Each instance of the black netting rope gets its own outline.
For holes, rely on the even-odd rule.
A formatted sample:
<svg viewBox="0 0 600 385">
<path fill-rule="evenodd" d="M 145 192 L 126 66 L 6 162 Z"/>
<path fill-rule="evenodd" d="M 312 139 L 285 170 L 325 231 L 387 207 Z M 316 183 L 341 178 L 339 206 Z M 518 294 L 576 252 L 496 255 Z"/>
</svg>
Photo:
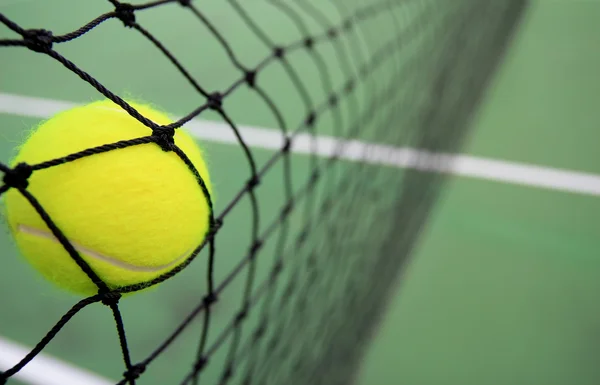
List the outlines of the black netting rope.
<svg viewBox="0 0 600 385">
<path fill-rule="evenodd" d="M 119 384 L 134 384 L 145 370 L 200 314 L 204 315 L 196 360 L 181 384 L 197 384 L 212 355 L 227 341 L 231 340 L 219 384 L 229 383 L 237 373 L 242 384 L 348 384 L 362 351 L 358 346 L 372 331 L 390 288 L 426 220 L 443 181 L 437 175 L 408 171 L 400 173 L 383 188 L 374 181 L 390 177 L 364 162 L 344 171 L 339 161 L 355 138 L 365 139 L 364 127 L 372 125 L 371 139 L 393 146 L 409 143 L 433 151 L 458 151 L 467 131 L 468 119 L 480 98 L 485 85 L 525 5 L 525 0 L 503 0 L 495 3 L 463 0 L 449 6 L 436 0 L 390 0 L 371 3 L 332 1 L 341 21 L 334 22 L 314 3 L 300 0 L 293 2 L 266 1 L 304 37 L 289 44 L 277 44 L 241 4 L 232 0 L 227 2 L 242 22 L 272 52 L 251 69 L 243 64 L 214 23 L 202 11 L 202 6 L 190 0 L 161 0 L 138 5 L 109 0 L 115 10 L 102 14 L 73 32 L 57 35 L 46 29 L 25 29 L 0 12 L 0 21 L 20 38 L 0 39 L 0 47 L 21 47 L 51 57 L 150 129 L 148 136 L 99 146 L 35 165 L 21 164 L 13 168 L 0 164 L 4 177 L 0 195 L 14 187 L 27 199 L 71 257 L 97 286 L 99 293 L 76 303 L 16 366 L 0 374 L 0 383 L 5 383 L 36 356 L 81 309 L 100 301 L 112 310 L 126 370 Z M 177 154 L 197 179 L 199 187 L 209 203 L 210 228 L 205 239 L 183 265 L 149 282 L 110 290 L 90 268 L 27 188 L 27 180 L 34 172 L 104 152 L 152 143 Z M 149 120 L 87 72 L 55 50 L 56 46 L 79 38 L 108 20 L 119 19 L 125 27 L 137 31 L 162 54 L 206 101 L 174 123 L 162 127 Z M 197 306 L 150 356 L 134 365 L 131 359 L 119 306 L 120 295 L 160 283 L 187 267 L 205 246 L 209 246 L 206 295 Z M 246 158 L 250 175 L 232 201 L 216 217 L 205 182 L 183 151 L 172 143 L 175 130 L 209 109 L 215 112 L 231 127 Z M 161 41 L 136 20 L 137 12 L 176 4 L 193 14 L 219 43 L 241 76 L 223 91 L 207 91 Z M 225 98 L 244 85 L 253 90 L 271 112 L 284 139 L 284 145 L 259 169 L 251 150 L 223 105 Z M 246 194 L 250 199 L 252 215 L 251 240 L 247 254 L 221 283 L 214 283 L 215 237 L 227 216 Z M 282 66 L 305 109 L 305 119 L 291 131 L 274 98 L 260 86 L 260 72 L 277 62 Z M 218 300 L 219 294 L 246 269 L 245 289 L 238 313 L 209 347 L 210 306 Z M 259 199 L 255 189 L 269 170 L 282 160 L 285 204 L 263 232 L 259 233 Z M 310 138 L 310 178 L 297 190 L 293 190 L 290 153 L 296 139 L 307 132 Z M 289 56 L 302 51 L 310 57 L 326 98 L 316 104 Z M 340 139 L 330 157 L 318 160 L 318 120 L 331 113 L 333 134 Z M 263 282 L 255 282 L 256 262 L 263 245 L 278 230 L 272 274 Z M 330 65 L 319 50 L 330 44 L 335 54 L 334 65 L 346 80 L 341 88 L 333 87 Z M 291 244 L 288 217 L 304 202 L 304 225 Z M 385 14 L 393 34 L 383 37 L 372 33 L 365 22 Z M 260 303 L 260 321 L 244 344 L 241 339 L 243 323 Z M 398 155 L 377 153 L 372 146 L 363 146 L 359 161 L 389 160 Z M 403 54 L 423 37 L 440 41 L 405 60 Z M 323 32 L 310 35 L 307 20 L 315 22 Z M 284 270 L 291 274 L 283 290 L 277 290 Z M 386 191 L 395 191 L 392 201 L 382 203 Z M 346 117 L 340 107 L 344 101 L 349 108 Z M 319 184 L 323 190 L 319 204 L 316 191 Z M 408 28 L 401 24 L 411 14 Z M 304 333 L 294 332 L 311 323 Z M 402 123 L 406 130 L 394 130 Z M 341 278 L 333 281 L 331 273 Z M 379 49 L 377 42 L 386 41 Z M 357 90 L 362 90 L 362 103 Z M 310 315 L 308 310 L 320 310 Z"/>
</svg>

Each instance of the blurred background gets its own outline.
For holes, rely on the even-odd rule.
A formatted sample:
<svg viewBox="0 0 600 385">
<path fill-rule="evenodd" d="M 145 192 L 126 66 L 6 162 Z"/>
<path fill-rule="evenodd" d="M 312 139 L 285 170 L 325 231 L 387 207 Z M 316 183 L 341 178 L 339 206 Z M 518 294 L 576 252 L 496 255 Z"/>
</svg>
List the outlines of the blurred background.
<svg viewBox="0 0 600 385">
<path fill-rule="evenodd" d="M 596 195 L 570 193 L 455 177 L 444 192 L 410 265 L 407 269 L 369 354 L 363 373 L 361 384 L 537 384 L 541 385 L 596 384 L 600 381 L 598 334 L 600 330 L 600 198 Z M 597 175 L 600 171 L 599 130 L 600 74 L 600 50 L 594 48 L 599 35 L 600 1 L 538 1 L 532 2 L 482 107 L 478 112 L 472 135 L 464 151 L 469 154 Z"/>
<path fill-rule="evenodd" d="M 365 356 L 356 385 L 499 385 L 593 385 L 600 383 L 600 345 L 597 340 L 600 330 L 600 188 L 600 129 L 600 49 L 600 1 L 532 0 L 474 121 L 464 154 L 514 167 L 514 173 L 534 165 L 536 180 L 523 184 L 493 178 L 454 176 L 443 192 L 397 285 Z M 110 21 L 59 51 L 122 97 L 147 100 L 180 117 L 197 105 L 197 93 L 137 34 L 126 32 L 118 20 Z M 0 161 L 8 162 L 28 131 L 54 110 L 98 99 L 97 92 L 50 59 L 21 48 L 0 48 Z M 3 265 L 0 276 L 0 371 L 15 365 L 15 357 L 33 347 L 78 299 L 47 284 L 20 258 L 7 230 L 0 234 Z M 197 262 L 175 279 L 121 303 L 134 362 L 148 355 L 191 310 L 203 294 L 205 265 Z M 97 384 L 117 382 L 124 370 L 111 313 L 98 304 L 81 311 L 44 350 L 43 357 L 55 357 L 75 367 L 103 378 Z M 224 89 L 237 74 L 214 39 L 199 39 L 199 31 L 183 28 L 197 22 L 177 7 L 140 14 L 139 24 L 156 26 L 153 30 L 178 58 L 189 65 L 208 90 Z M 112 8 L 103 2 L 0 0 L 0 12 L 26 28 L 44 26 L 59 34 L 74 30 Z M 217 207 L 221 210 L 248 176 L 248 165 L 238 146 L 216 141 L 201 142 L 207 154 L 217 192 Z M 200 320 L 148 368 L 146 384 L 179 383 L 196 352 Z M 215 1 L 200 5 L 244 60 L 255 63 L 269 52 L 230 11 Z M 222 237 L 236 240 L 218 244 L 220 256 L 241 256 L 251 239 L 251 203 L 244 198 L 228 220 Z M 234 121 L 248 126 L 277 127 L 270 111 L 243 89 L 226 101 Z M 279 163 L 259 187 L 270 204 L 261 206 L 261 218 L 273 217 L 286 198 L 281 188 L 283 166 Z M 244 278 L 232 284 L 215 308 L 213 341 L 238 309 Z M 257 4 L 249 13 L 260 16 L 271 35 L 286 42 L 299 35 L 272 8 Z M 284 90 L 278 101 L 287 120 L 298 121 L 305 113 L 298 95 Z M 306 57 L 291 57 L 309 91 L 320 90 L 318 75 Z M 299 187 L 310 171 L 309 158 L 295 154 L 293 177 Z M 273 68 L 265 87 L 274 92 L 282 87 L 285 72 Z M 8 384 L 42 384 L 48 372 L 12 380 Z M 217 259 L 217 281 L 222 280 L 234 264 L 233 260 Z M 258 146 L 252 152 L 261 166 L 272 152 Z M 320 134 L 334 134 L 333 116 L 325 116 Z M 291 232 L 298 232 L 302 219 L 301 212 L 290 217 Z M 218 378 L 221 366 L 207 366 L 206 378 Z M 341 70 L 329 72 L 334 85 L 344 80 Z M 559 189 L 555 170 L 560 170 L 568 188 Z M 224 362 L 228 349 L 215 352 L 214 362 Z M 0 25 L 0 38 L 15 38 L 12 32 Z M 323 51 L 325 61 L 334 62 L 334 51 Z M 398 170 L 385 170 L 379 184 Z M 273 241 L 263 251 L 271 257 L 275 246 Z M 178 21 L 177 25 L 164 24 L 169 14 Z M 587 185 L 570 182 L 584 175 Z M 268 276 L 266 268 L 259 268 L 259 278 Z M 75 384 L 73 374 L 61 384 Z M 203 119 L 220 120 L 209 112 Z M 335 11 L 323 5 L 323 13 Z"/>
</svg>

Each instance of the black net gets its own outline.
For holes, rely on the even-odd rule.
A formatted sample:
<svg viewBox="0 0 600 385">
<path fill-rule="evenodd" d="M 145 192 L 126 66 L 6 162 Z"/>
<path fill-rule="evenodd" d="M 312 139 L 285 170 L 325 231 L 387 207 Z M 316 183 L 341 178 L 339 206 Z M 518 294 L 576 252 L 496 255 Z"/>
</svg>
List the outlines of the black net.
<svg viewBox="0 0 600 385">
<path fill-rule="evenodd" d="M 145 370 L 198 318 L 202 325 L 197 334 L 197 350 L 188 367 L 172 384 L 352 384 L 364 350 L 386 303 L 386 299 L 414 245 L 444 182 L 444 170 L 451 168 L 450 158 L 438 154 L 458 152 L 467 135 L 470 120 L 525 6 L 525 0 L 458 0 L 335 1 L 330 3 L 310 1 L 227 2 L 227 15 L 211 20 L 200 1 L 166 0 L 135 4 L 109 0 L 114 8 L 74 31 L 59 36 L 44 28 L 29 29 L 12 21 L 10 15 L 0 14 L 0 22 L 12 31 L 13 38 L 0 39 L 0 47 L 21 47 L 51 57 L 150 129 L 146 137 L 95 148 L 61 159 L 12 168 L 1 163 L 4 179 L 0 193 L 16 188 L 28 199 L 63 246 L 98 287 L 98 294 L 80 301 L 62 317 L 33 350 L 11 369 L 0 374 L 0 384 L 8 381 L 46 347 L 76 313 L 93 304 L 105 304 L 113 314 L 126 370 L 119 384 L 155 383 Z M 152 143 L 177 154 L 196 176 L 201 189 L 210 198 L 201 178 L 185 154 L 170 141 L 174 130 L 205 114 L 211 114 L 233 131 L 251 172 L 247 179 L 239 181 L 239 192 L 211 216 L 211 231 L 185 264 L 147 284 L 155 285 L 171 277 L 190 264 L 206 264 L 205 296 L 188 299 L 198 304 L 148 357 L 133 363 L 119 306 L 121 294 L 141 289 L 139 285 L 110 290 L 78 254 L 26 186 L 28 176 L 49 167 L 123 147 Z M 159 126 L 137 112 L 125 100 L 58 51 L 58 46 L 84 37 L 99 26 L 114 19 L 140 33 L 175 70 L 160 77 L 181 77 L 205 100 L 170 126 Z M 187 66 L 140 21 L 139 15 L 175 7 L 205 28 L 237 72 L 236 80 L 217 91 L 209 91 Z M 259 101 L 268 111 L 280 136 L 277 148 L 264 162 L 259 163 L 226 102 L 242 89 L 246 89 L 245 98 Z M 243 199 L 248 199 L 252 221 L 244 255 L 219 255 L 219 234 L 228 224 L 226 220 Z M 259 39 L 266 54 L 251 65 L 240 59 L 225 32 L 233 21 L 244 27 L 248 38 Z M 240 281 L 240 306 L 219 330 L 211 321 L 211 311 L 225 289 Z M 271 209 L 271 216 L 259 215 L 261 206 L 274 205 L 260 195 L 260 182 L 277 167 L 281 170 L 277 187 L 284 203 Z M 272 35 L 261 16 L 276 12 L 279 20 L 302 37 L 289 42 Z M 280 87 L 295 98 L 292 103 L 261 84 L 265 73 L 276 65 L 280 71 Z M 218 257 L 236 261 L 217 281 L 214 265 Z M 303 153 L 309 161 L 301 172 L 292 166 L 293 153 Z M 192 39 L 199 49 L 206 43 Z M 219 375 L 205 376 L 208 368 Z M 177 24 L 172 18 L 160 22 Z"/>
</svg>

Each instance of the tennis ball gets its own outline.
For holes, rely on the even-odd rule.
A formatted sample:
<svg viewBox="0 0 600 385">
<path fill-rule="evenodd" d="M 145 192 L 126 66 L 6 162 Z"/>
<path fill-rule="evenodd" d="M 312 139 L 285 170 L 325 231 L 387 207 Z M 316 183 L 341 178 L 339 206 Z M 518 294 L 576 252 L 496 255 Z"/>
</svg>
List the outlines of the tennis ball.
<svg viewBox="0 0 600 385">
<path fill-rule="evenodd" d="M 152 142 L 113 150 L 33 171 L 27 189 L 39 202 L 55 224 L 99 277 L 112 289 L 128 285 L 143 284 L 172 270 L 186 261 L 202 242 L 209 228 L 209 204 L 194 174 L 175 152 L 163 150 L 157 143 Z M 23 144 L 12 163 L 13 167 L 22 162 L 32 165 L 59 158 L 93 147 L 151 135 L 152 131 L 111 101 L 99 101 L 59 113 L 36 128 Z M 62 288 L 78 294 L 91 295 L 97 293 L 98 288 L 76 263 L 51 232 L 35 209 L 17 189 L 11 188 L 5 195 L 6 220 L 24 258 L 45 277 Z M 210 194 L 211 190 L 208 171 L 201 151 L 191 137 L 180 128 L 175 131 L 174 142 L 187 156 L 201 175 Z M 129 103 L 141 114 L 159 125 L 170 124 L 168 117 L 143 104 Z"/>
</svg>

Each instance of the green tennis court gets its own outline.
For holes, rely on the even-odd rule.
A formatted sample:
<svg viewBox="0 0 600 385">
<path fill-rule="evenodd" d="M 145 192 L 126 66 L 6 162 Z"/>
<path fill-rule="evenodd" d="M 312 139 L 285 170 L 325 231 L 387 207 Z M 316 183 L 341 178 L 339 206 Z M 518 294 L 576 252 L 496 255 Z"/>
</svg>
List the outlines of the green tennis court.
<svg viewBox="0 0 600 385">
<path fill-rule="evenodd" d="M 356 385 L 497 385 L 591 385 L 600 382 L 598 334 L 600 330 L 600 108 L 600 52 L 598 48 L 600 1 L 532 1 L 474 121 L 472 133 L 464 150 L 467 173 L 451 178 L 423 233 L 368 350 Z M 63 54 L 120 96 L 149 101 L 179 118 L 200 104 L 198 95 L 161 55 L 135 32 L 115 18 L 59 49 Z M 55 111 L 100 98 L 98 92 L 51 59 L 19 47 L 0 48 L 0 162 L 8 162 L 29 129 Z M 2 267 L 0 271 L 0 372 L 15 364 L 21 348 L 27 353 L 79 299 L 50 285 L 22 260 L 7 230 L 0 233 Z M 177 276 L 146 293 L 137 294 L 120 302 L 133 362 L 147 356 L 176 328 L 205 293 L 206 264 L 196 261 Z M 77 384 L 75 367 L 98 376 L 98 385 L 118 382 L 125 370 L 111 312 L 98 303 L 78 313 L 31 364 L 53 356 L 71 366 L 60 370 L 63 385 Z M 195 20 L 175 5 L 138 14 L 138 23 L 147 25 L 208 90 L 224 89 L 238 74 L 215 39 L 199 28 Z M 216 212 L 222 211 L 250 176 L 246 157 L 217 115 L 210 112 L 191 125 L 207 155 L 216 194 Z M 75 30 L 98 15 L 112 10 L 110 3 L 67 0 L 44 2 L 0 0 L 0 12 L 20 25 L 33 28 L 44 26 L 59 34 Z M 268 135 L 278 127 L 271 113 L 244 89 L 226 101 L 233 120 L 245 127 L 256 163 L 263 166 L 281 144 Z M 202 321 L 199 317 L 146 371 L 139 384 L 179 384 L 195 358 Z M 217 241 L 216 281 L 224 280 L 252 240 L 252 203 L 245 196 L 226 219 L 221 241 Z M 202 2 L 202 9 L 221 30 L 235 52 L 246 62 L 256 63 L 269 52 L 232 13 L 226 2 Z M 257 190 L 260 200 L 261 232 L 287 199 L 282 187 L 284 164 L 274 165 Z M 259 80 L 267 90 L 276 90 L 283 114 L 292 121 L 299 121 L 305 112 L 301 99 L 280 70 L 274 69 Z M 215 341 L 239 309 L 245 279 L 233 280 L 212 311 L 210 344 Z M 257 3 L 247 7 L 279 41 L 293 40 L 299 34 L 269 5 Z M 322 94 L 320 80 L 309 60 L 299 55 L 291 58 L 312 98 Z M 299 187 L 309 174 L 312 160 L 299 150 L 291 155 L 293 183 Z M 7 381 L 9 385 L 43 384 L 59 372 L 24 372 Z M 256 283 L 266 278 L 276 244 L 271 242 L 264 244 L 265 261 L 258 259 Z M 318 135 L 335 136 L 335 115 L 325 116 Z M 222 366 L 208 365 L 201 378 L 212 384 L 221 374 Z M 385 168 L 378 176 L 378 184 L 401 169 L 368 164 L 371 169 Z M 303 213 L 296 213 L 289 220 L 291 233 L 299 233 Z M 211 360 L 224 363 L 228 350 L 220 349 Z M 375 35 L 392 33 L 388 25 L 374 26 Z M 342 70 L 329 72 L 333 84 L 343 80 Z M 0 38 L 14 38 L 12 32 L 0 24 Z M 335 51 L 323 51 L 324 61 L 334 61 Z M 350 161 L 339 164 L 340 172 L 356 166 Z M 358 139 L 371 141 L 371 131 Z M 206 249 L 197 258 L 207 258 Z"/>
</svg>

